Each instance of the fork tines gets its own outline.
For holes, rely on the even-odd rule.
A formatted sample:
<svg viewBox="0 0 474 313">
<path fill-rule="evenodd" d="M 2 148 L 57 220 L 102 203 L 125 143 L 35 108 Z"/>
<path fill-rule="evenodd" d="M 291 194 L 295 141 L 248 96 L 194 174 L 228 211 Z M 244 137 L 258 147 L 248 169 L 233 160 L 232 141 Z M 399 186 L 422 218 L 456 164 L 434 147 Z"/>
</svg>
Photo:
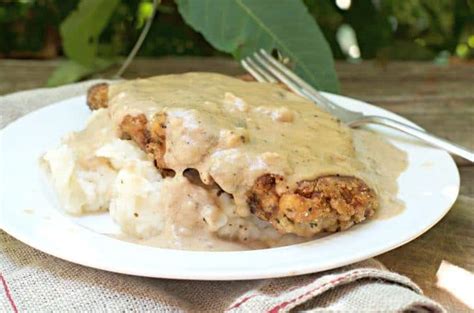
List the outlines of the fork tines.
<svg viewBox="0 0 474 313">
<path fill-rule="evenodd" d="M 333 103 L 318 92 L 317 90 L 307 83 L 284 65 L 279 62 L 263 49 L 262 49 L 245 58 L 241 62 L 242 66 L 259 82 L 269 82 L 274 83 L 280 81 L 290 88 L 295 93 L 319 103 L 324 103 L 328 107 L 334 107 Z"/>
<path fill-rule="evenodd" d="M 310 88 L 309 91 L 313 88 L 305 82 L 285 66 L 276 60 L 264 50 L 261 49 L 252 55 L 247 57 L 241 61 L 242 66 L 253 76 L 260 82 L 269 82 L 273 83 L 280 81 L 287 85 L 292 91 L 303 96 L 308 96 L 304 89 Z"/>
</svg>

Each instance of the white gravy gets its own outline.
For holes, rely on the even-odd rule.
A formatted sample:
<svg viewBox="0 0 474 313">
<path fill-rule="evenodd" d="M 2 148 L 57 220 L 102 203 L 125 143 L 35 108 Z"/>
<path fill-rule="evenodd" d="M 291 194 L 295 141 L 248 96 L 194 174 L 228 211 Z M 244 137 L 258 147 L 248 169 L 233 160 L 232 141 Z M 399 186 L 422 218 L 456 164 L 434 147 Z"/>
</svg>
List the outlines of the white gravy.
<svg viewBox="0 0 474 313">
<path fill-rule="evenodd" d="M 287 178 L 278 188 L 289 190 L 296 187 L 298 181 L 334 174 L 360 176 L 366 170 L 357 157 L 353 146 L 351 130 L 332 116 L 316 107 L 313 103 L 274 84 L 247 82 L 223 75 L 210 73 L 189 73 L 180 75 L 167 75 L 118 83 L 109 87 L 109 106 L 113 122 L 117 124 L 127 115 L 145 114 L 150 122 L 157 112 L 166 112 L 168 125 L 166 132 L 167 147 L 165 161 L 168 167 L 180 173 L 187 168 L 197 168 L 204 182 L 214 179 L 223 190 L 233 195 L 240 215 L 245 216 L 250 215 L 245 194 L 260 175 L 267 173 L 279 174 Z"/>
</svg>

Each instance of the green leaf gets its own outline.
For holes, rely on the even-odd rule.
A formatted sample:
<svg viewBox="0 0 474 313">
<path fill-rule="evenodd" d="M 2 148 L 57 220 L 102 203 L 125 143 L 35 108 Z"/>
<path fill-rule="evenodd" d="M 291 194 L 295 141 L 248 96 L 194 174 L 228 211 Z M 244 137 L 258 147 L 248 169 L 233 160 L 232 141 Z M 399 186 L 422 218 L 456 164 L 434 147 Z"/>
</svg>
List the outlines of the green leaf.
<svg viewBox="0 0 474 313">
<path fill-rule="evenodd" d="M 107 24 L 115 8 L 120 0 L 81 0 L 77 9 L 70 14 L 63 22 L 60 27 L 62 42 L 65 54 L 71 59 L 85 66 L 92 66 L 98 50 L 98 38 L 104 28 Z"/>
<path fill-rule="evenodd" d="M 58 66 L 48 79 L 47 84 L 48 87 L 52 87 L 75 82 L 85 77 L 97 72 L 104 70 L 110 66 L 115 63 L 115 60 L 103 59 L 96 59 L 93 65 L 88 67 L 71 60 L 64 61 L 61 65 Z"/>
<path fill-rule="evenodd" d="M 185 21 L 202 34 L 215 48 L 232 54 L 238 58 L 244 57 L 261 48 L 269 51 L 275 48 L 295 63 L 295 71 L 309 83 L 319 89 L 334 92 L 338 91 L 339 87 L 331 51 L 328 44 L 315 21 L 300 0 L 191 0 L 176 0 L 179 10 Z"/>
</svg>

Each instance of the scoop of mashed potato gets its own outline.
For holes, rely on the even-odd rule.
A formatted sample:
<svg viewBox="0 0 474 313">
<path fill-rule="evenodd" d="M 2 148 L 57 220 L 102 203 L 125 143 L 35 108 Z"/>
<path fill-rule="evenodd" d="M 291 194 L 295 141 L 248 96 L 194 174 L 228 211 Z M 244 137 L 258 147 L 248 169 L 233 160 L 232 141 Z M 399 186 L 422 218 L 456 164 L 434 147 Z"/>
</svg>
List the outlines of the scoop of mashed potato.
<svg viewBox="0 0 474 313">
<path fill-rule="evenodd" d="M 109 204 L 112 189 L 111 188 L 118 172 L 109 166 L 106 160 L 96 159 L 90 161 L 86 166 L 79 164 L 76 156 L 68 145 L 63 144 L 59 148 L 48 151 L 43 158 L 48 167 L 52 183 L 57 192 L 60 203 L 67 213 L 78 215 L 88 212 L 95 212 L 107 209 Z"/>
<path fill-rule="evenodd" d="M 69 213 L 77 215 L 109 209 L 111 216 L 121 227 L 125 232 L 140 238 L 153 236 L 159 233 L 162 226 L 162 220 L 159 209 L 160 186 L 162 179 L 159 173 L 143 151 L 138 148 L 133 142 L 115 138 L 95 151 L 92 157 L 87 158 L 87 162 L 80 159 L 73 149 L 66 144 L 62 144 L 59 148 L 48 151 L 43 158 L 48 166 L 51 179 L 59 197 L 62 207 Z"/>
</svg>

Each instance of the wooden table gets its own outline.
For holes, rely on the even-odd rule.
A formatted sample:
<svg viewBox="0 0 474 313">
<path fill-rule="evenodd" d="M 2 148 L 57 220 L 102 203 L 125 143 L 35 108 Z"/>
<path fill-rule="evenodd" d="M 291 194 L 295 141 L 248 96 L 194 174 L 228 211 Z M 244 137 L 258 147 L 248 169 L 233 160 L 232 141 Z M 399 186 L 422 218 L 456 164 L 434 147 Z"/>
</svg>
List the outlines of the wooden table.
<svg viewBox="0 0 474 313">
<path fill-rule="evenodd" d="M 407 62 L 394 62 L 383 65 L 372 62 L 364 62 L 360 64 L 351 64 L 339 62 L 337 68 L 342 87 L 342 94 L 372 103 L 404 116 L 436 134 L 468 147 L 474 150 L 474 63 L 454 64 L 447 66 L 438 66 L 431 63 Z M 409 244 L 377 257 L 381 261 L 390 269 L 410 277 L 424 290 L 427 295 L 440 302 L 451 312 L 469 311 L 468 307 L 444 290 L 436 287 L 436 274 L 440 264 L 444 260 L 474 273 L 474 165 L 456 157 L 461 177 L 461 190 L 459 198 L 447 216 L 431 230 Z M 142 77 L 165 73 L 192 71 L 212 71 L 230 74 L 239 74 L 243 72 L 237 64 L 231 60 L 219 58 L 206 59 L 190 58 L 165 58 L 161 59 L 140 59 L 135 61 L 127 71 L 125 77 L 129 78 Z M 46 80 L 59 61 L 26 61 L 0 60 L 0 94 L 44 86 Z"/>
</svg>

